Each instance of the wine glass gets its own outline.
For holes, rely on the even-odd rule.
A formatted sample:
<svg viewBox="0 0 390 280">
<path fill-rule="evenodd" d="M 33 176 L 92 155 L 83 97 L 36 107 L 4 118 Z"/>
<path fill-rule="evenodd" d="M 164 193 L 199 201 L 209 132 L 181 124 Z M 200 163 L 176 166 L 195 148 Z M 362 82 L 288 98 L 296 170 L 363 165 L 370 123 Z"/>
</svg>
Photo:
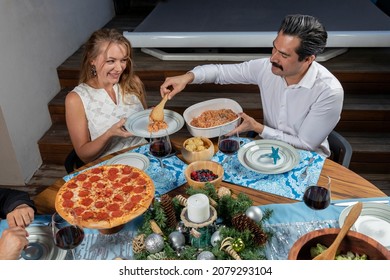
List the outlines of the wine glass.
<svg viewBox="0 0 390 280">
<path fill-rule="evenodd" d="M 304 192 L 303 199 L 304 203 L 310 208 L 314 210 L 313 213 L 313 222 L 319 222 L 318 216 L 316 211 L 326 209 L 330 205 L 331 199 L 331 179 L 328 175 L 323 183 L 313 181 L 313 175 L 309 173 L 308 180 L 308 185 Z"/>
<path fill-rule="evenodd" d="M 232 160 L 232 156 L 239 150 L 240 146 L 240 140 L 238 132 L 235 133 L 231 135 L 227 135 L 231 130 L 225 127 L 221 127 L 219 136 L 218 141 L 218 147 L 221 152 L 227 156 L 223 161 L 222 164 L 226 172 L 231 174 L 232 169 L 238 170 L 239 166 L 233 166 Z"/>
<path fill-rule="evenodd" d="M 80 245 L 84 238 L 84 232 L 83 228 L 79 225 L 77 217 L 75 213 L 71 213 L 75 217 L 73 225 L 67 221 L 60 216 L 56 211 L 52 216 L 51 225 L 52 233 L 55 245 L 60 248 L 66 250 L 70 250 L 73 260 L 76 260 L 74 249 L 79 245 Z"/>
<path fill-rule="evenodd" d="M 164 135 L 156 137 L 151 134 L 150 140 L 149 153 L 159 160 L 159 168 L 152 173 L 153 180 L 157 182 L 163 182 L 168 184 L 172 183 L 173 179 L 173 175 L 165 167 L 163 162 L 163 158 L 169 155 L 172 151 L 172 146 L 168 132 L 167 133 L 166 129 Z"/>
</svg>

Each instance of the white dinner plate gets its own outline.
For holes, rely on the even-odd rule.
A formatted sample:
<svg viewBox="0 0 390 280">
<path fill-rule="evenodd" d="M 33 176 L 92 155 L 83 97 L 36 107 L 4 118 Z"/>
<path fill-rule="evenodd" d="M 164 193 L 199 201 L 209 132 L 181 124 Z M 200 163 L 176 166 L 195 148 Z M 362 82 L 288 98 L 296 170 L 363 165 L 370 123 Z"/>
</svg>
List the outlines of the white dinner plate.
<svg viewBox="0 0 390 280">
<path fill-rule="evenodd" d="M 125 126 L 126 130 L 130 132 L 136 136 L 147 138 L 151 138 L 151 133 L 148 131 L 149 117 L 152 109 L 148 109 L 136 113 L 127 119 Z M 164 109 L 164 120 L 168 126 L 167 131 L 169 135 L 170 135 L 180 130 L 184 125 L 184 121 L 183 117 L 179 114 L 175 112 L 170 110 Z M 160 131 L 153 133 L 153 137 L 159 137 L 164 136 L 166 130 L 160 130 Z"/>
<path fill-rule="evenodd" d="M 144 155 L 137 153 L 133 153 L 129 152 L 131 153 L 126 153 L 118 155 L 114 157 L 107 161 L 106 165 L 120 164 L 132 166 L 142 170 L 146 170 L 148 167 L 150 163 L 149 159 Z"/>
<path fill-rule="evenodd" d="M 367 202 L 363 202 L 363 206 L 362 211 L 359 217 L 351 229 L 366 235 L 374 239 L 390 250 L 390 205 L 386 204 Z M 340 214 L 339 219 L 339 224 L 341 228 L 343 226 L 346 217 L 353 206 L 352 205 L 345 208 Z"/>
<path fill-rule="evenodd" d="M 298 153 L 295 148 L 288 144 L 282 141 L 261 139 L 262 140 L 258 140 L 252 141 L 242 146 L 238 152 L 238 159 L 243 166 L 255 172 L 265 174 L 278 174 L 290 171 L 292 169 L 299 163 L 300 158 Z M 261 155 L 271 153 L 272 151 L 272 147 L 279 148 L 278 155 L 279 153 L 280 158 L 275 165 L 273 159 L 268 157 L 260 158 Z"/>
</svg>

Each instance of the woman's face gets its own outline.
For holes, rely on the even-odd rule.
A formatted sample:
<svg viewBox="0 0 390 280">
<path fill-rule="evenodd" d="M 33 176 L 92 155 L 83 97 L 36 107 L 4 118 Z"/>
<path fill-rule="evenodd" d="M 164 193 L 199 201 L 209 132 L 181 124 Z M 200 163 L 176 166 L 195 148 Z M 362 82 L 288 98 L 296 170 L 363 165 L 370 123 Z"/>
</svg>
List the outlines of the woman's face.
<svg viewBox="0 0 390 280">
<path fill-rule="evenodd" d="M 107 43 L 103 43 L 100 49 L 100 53 L 92 63 L 96 66 L 97 77 L 100 84 L 106 85 L 110 84 L 112 85 L 118 83 L 120 77 L 123 72 L 127 66 L 128 56 L 127 50 L 125 46 L 120 44 L 114 43 L 109 44 L 107 41 Z"/>
</svg>

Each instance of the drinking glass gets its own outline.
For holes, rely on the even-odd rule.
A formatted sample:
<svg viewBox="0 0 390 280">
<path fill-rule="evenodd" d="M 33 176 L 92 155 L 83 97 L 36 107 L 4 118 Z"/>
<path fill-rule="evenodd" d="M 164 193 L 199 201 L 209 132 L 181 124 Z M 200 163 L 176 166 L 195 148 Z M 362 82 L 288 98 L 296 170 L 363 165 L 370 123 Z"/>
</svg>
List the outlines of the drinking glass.
<svg viewBox="0 0 390 280">
<path fill-rule="evenodd" d="M 55 245 L 60 248 L 65 250 L 69 250 L 71 252 L 73 260 L 76 260 L 74 249 L 79 245 L 80 245 L 84 238 L 84 232 L 83 228 L 79 225 L 77 217 L 75 213 L 71 213 L 74 217 L 74 222 L 70 223 L 64 219 L 56 212 L 52 216 L 51 225 L 52 233 Z"/>
<path fill-rule="evenodd" d="M 308 185 L 305 191 L 303 196 L 303 200 L 306 205 L 313 210 L 313 219 L 312 217 L 313 222 L 319 224 L 319 219 L 317 215 L 317 211 L 325 209 L 330 205 L 331 199 L 331 179 L 328 175 L 323 183 L 313 181 L 313 176 L 309 174 L 308 179 Z"/>
<path fill-rule="evenodd" d="M 239 168 L 239 166 L 234 165 L 232 162 L 232 157 L 235 153 L 236 154 L 240 147 L 240 140 L 239 135 L 237 132 L 232 135 L 227 135 L 231 130 L 221 127 L 220 132 L 218 140 L 218 147 L 221 152 L 226 155 L 226 158 L 223 160 L 222 165 L 223 166 L 225 171 L 231 174 L 231 171 L 240 169 Z"/>
<path fill-rule="evenodd" d="M 166 169 L 162 159 L 171 154 L 172 150 L 172 146 L 168 132 L 167 133 L 166 129 L 164 135 L 155 137 L 151 133 L 149 150 L 151 155 L 158 159 L 159 163 L 159 168 L 153 172 L 152 173 L 152 179 L 157 182 L 163 182 L 167 184 L 172 183 L 173 179 L 173 175 L 170 171 Z"/>
</svg>

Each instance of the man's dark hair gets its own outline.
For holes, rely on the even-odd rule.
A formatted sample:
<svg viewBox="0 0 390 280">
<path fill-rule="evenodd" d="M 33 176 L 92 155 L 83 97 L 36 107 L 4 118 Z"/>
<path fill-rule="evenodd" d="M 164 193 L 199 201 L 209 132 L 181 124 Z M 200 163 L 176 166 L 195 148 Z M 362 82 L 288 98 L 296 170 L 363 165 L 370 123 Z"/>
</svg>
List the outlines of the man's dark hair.
<svg viewBox="0 0 390 280">
<path fill-rule="evenodd" d="M 300 46 L 295 50 L 299 57 L 299 61 L 303 60 L 307 57 L 311 55 L 317 56 L 318 54 L 322 53 L 325 48 L 327 40 L 327 33 L 323 25 L 319 22 L 317 18 L 307 15 L 288 15 L 283 20 L 278 32 L 282 31 L 284 34 L 298 37 L 301 41 Z"/>
</svg>

